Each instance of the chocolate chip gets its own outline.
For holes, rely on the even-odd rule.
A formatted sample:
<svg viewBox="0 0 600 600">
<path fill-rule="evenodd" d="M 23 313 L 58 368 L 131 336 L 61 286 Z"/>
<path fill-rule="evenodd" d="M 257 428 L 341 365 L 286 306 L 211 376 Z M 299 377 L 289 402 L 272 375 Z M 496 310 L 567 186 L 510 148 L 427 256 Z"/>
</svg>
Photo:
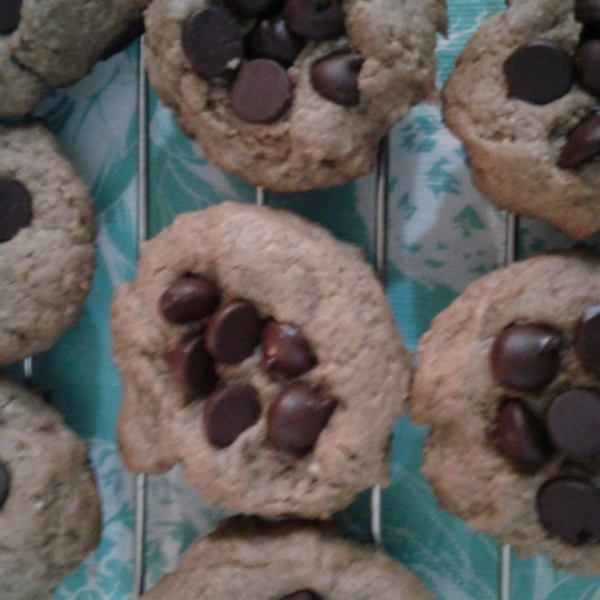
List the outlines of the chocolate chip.
<svg viewBox="0 0 600 600">
<path fill-rule="evenodd" d="M 492 371 L 497 383 L 512 389 L 526 391 L 540 388 L 551 382 L 555 377 L 560 366 L 561 334 L 555 330 L 545 325 L 526 324 L 509 326 L 500 333 L 495 340 L 490 355 Z"/>
<path fill-rule="evenodd" d="M 311 590 L 301 590 L 283 597 L 279 600 L 322 600 L 322 597 L 315 593 Z"/>
<path fill-rule="evenodd" d="M 575 64 L 581 85 L 593 94 L 600 95 L 600 39 L 591 39 L 580 45 L 576 51 L 575 56 Z"/>
<path fill-rule="evenodd" d="M 489 435 L 490 441 L 496 450 L 512 464 L 519 472 L 530 473 L 538 469 L 547 462 L 552 452 L 550 444 L 542 422 L 536 416 L 521 399 L 508 399 L 500 405 L 494 426 Z"/>
<path fill-rule="evenodd" d="M 250 58 L 266 58 L 274 60 L 286 66 L 292 65 L 304 46 L 303 40 L 290 32 L 283 18 L 280 16 L 275 18 L 258 22 L 250 34 L 249 45 L 249 54 Z"/>
<path fill-rule="evenodd" d="M 346 52 L 341 52 L 324 57 L 314 63 L 311 68 L 310 77 L 313 88 L 323 97 L 335 103 L 345 106 L 355 106 L 359 104 L 360 98 L 358 84 L 359 74 L 364 61 L 359 55 Z"/>
<path fill-rule="evenodd" d="M 310 451 L 325 428 L 337 404 L 335 401 L 316 392 L 306 385 L 301 383 L 297 383 L 289 386 L 280 393 L 270 407 L 267 419 L 268 437 L 275 448 L 288 452 L 297 456 L 301 456 Z"/>
<path fill-rule="evenodd" d="M 25 187 L 18 181 L 10 178 L 0 178 L 0 243 L 8 241 L 15 237 L 20 230 L 29 226 L 33 218 L 31 198 L 29 193 Z"/>
<path fill-rule="evenodd" d="M 11 479 L 9 471 L 7 465 L 3 463 L 0 463 L 0 509 L 2 509 L 8 498 L 10 491 L 10 485 Z"/>
<path fill-rule="evenodd" d="M 237 364 L 252 355 L 255 349 L 260 343 L 263 324 L 254 306 L 246 300 L 235 300 L 226 304 L 217 310 L 209 320 L 206 335 L 206 345 L 210 353 L 216 360 L 230 365 Z"/>
<path fill-rule="evenodd" d="M 591 25 L 596 27 L 600 26 L 600 0 L 576 0 L 575 9 L 575 16 L 576 20 L 587 25 Z"/>
<path fill-rule="evenodd" d="M 600 153 L 600 115 L 591 112 L 587 117 L 576 126 L 569 134 L 559 156 L 558 165 L 562 168 L 576 168 L 593 158 Z"/>
<path fill-rule="evenodd" d="M 246 385 L 235 385 L 217 389 L 206 401 L 204 406 L 203 419 L 206 432 L 211 443 L 221 449 L 231 445 L 245 431 L 252 426 L 260 419 L 261 407 L 256 391 L 251 387 Z"/>
<path fill-rule="evenodd" d="M 166 355 L 166 359 L 176 380 L 180 383 L 184 390 L 186 400 L 189 401 L 199 397 L 203 398 L 211 394 L 217 384 L 217 377 L 213 360 L 206 350 L 204 336 L 200 335 L 180 342 L 177 347 Z"/>
<path fill-rule="evenodd" d="M 220 293 L 218 289 L 203 277 L 181 277 L 173 282 L 162 295 L 159 302 L 159 307 L 163 315 L 169 322 L 179 324 L 201 319 L 209 315 L 218 307 L 220 300 Z"/>
<path fill-rule="evenodd" d="M 569 544 L 578 545 L 588 542 L 600 542 L 600 490 L 587 481 L 569 477 L 557 477 L 546 482 L 540 489 L 537 496 L 537 508 L 542 525 L 550 532 Z"/>
<path fill-rule="evenodd" d="M 264 367 L 268 370 L 278 372 L 291 377 L 298 376 L 312 369 L 316 363 L 316 358 L 309 344 L 300 331 L 296 326 L 271 320 L 263 330 L 262 341 L 262 359 Z"/>
<path fill-rule="evenodd" d="M 513 52 L 504 64 L 504 71 L 510 94 L 519 99 L 538 105 L 544 105 L 552 102 L 565 95 L 570 89 L 573 82 L 574 70 L 571 56 L 565 48 L 556 42 L 545 40 L 538 40 L 523 44 Z"/>
<path fill-rule="evenodd" d="M 0 3 L 0 34 L 9 34 L 16 30 L 20 21 L 20 15 L 22 0 L 3 0 Z"/>
<path fill-rule="evenodd" d="M 600 305 L 594 305 L 587 308 L 577 330 L 574 342 L 575 351 L 580 361 L 584 366 L 600 378 Z"/>
<path fill-rule="evenodd" d="M 223 2 L 228 9 L 245 17 L 249 18 L 264 17 L 272 14 L 282 7 L 284 0 L 223 0 Z"/>
<path fill-rule="evenodd" d="M 207 9 L 195 12 L 185 21 L 182 33 L 182 44 L 184 53 L 197 75 L 206 79 L 210 79 L 226 75 L 232 69 L 236 67 L 243 54 L 243 43 L 241 31 L 236 23 L 225 9 L 215 8 L 207 8 Z"/>
<path fill-rule="evenodd" d="M 291 32 L 301 37 L 319 41 L 332 39 L 343 35 L 345 29 L 343 5 L 343 0 L 287 0 L 284 10 L 284 18 Z"/>
</svg>

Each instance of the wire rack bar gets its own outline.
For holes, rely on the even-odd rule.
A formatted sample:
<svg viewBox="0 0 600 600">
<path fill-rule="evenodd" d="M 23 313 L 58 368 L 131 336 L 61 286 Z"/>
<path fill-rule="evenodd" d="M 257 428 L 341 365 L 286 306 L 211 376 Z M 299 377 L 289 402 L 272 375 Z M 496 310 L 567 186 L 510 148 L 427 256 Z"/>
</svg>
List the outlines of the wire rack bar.
<svg viewBox="0 0 600 600">
<path fill-rule="evenodd" d="M 267 197 L 266 190 L 262 187 L 256 187 L 255 192 L 255 204 L 258 206 L 266 206 L 267 204 Z"/>
</svg>

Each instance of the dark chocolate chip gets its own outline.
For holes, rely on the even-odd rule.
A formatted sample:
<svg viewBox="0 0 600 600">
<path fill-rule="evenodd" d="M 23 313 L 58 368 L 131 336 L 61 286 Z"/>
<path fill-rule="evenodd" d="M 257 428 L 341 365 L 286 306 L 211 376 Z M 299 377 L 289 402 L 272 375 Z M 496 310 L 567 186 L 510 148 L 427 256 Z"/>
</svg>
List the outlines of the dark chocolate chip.
<svg viewBox="0 0 600 600">
<path fill-rule="evenodd" d="M 358 83 L 360 70 L 364 61 L 359 55 L 348 52 L 341 52 L 323 57 L 312 65 L 310 75 L 311 83 L 314 89 L 323 97 L 335 103 L 345 106 L 355 106 L 359 104 L 360 98 Z"/>
<path fill-rule="evenodd" d="M 575 9 L 575 17 L 579 22 L 596 27 L 600 27 L 600 0 L 576 0 Z"/>
<path fill-rule="evenodd" d="M 519 472 L 530 473 L 538 469 L 546 463 L 550 457 L 552 450 L 550 443 L 542 422 L 520 399 L 506 399 L 499 408 L 494 426 L 489 435 L 490 441 L 496 450 L 512 464 Z"/>
<path fill-rule="evenodd" d="M 344 34 L 345 27 L 343 5 L 343 0 L 287 0 L 284 9 L 284 17 L 290 31 L 303 38 L 320 41 L 336 38 Z"/>
<path fill-rule="evenodd" d="M 566 392 L 555 399 L 550 406 L 546 418 L 547 428 L 553 443 L 556 448 L 568 457 L 577 460 L 582 460 L 595 457 L 600 455 L 600 395 L 585 390 L 577 389 Z"/>
<path fill-rule="evenodd" d="M 260 343 L 263 325 L 256 309 L 251 303 L 245 300 L 234 300 L 220 307 L 209 320 L 206 335 L 206 345 L 210 353 L 216 360 L 229 365 L 237 364 L 252 355 L 255 349 Z"/>
<path fill-rule="evenodd" d="M 19 181 L 8 178 L 0 178 L 0 243 L 8 241 L 15 237 L 20 230 L 29 226 L 33 218 L 31 197 L 28 191 Z"/>
<path fill-rule="evenodd" d="M 560 366 L 561 336 L 559 332 L 545 325 L 528 324 L 522 325 L 517 324 L 508 327 L 499 334 L 493 344 L 490 356 L 493 375 L 497 383 L 512 389 L 526 391 L 540 388 L 548 384 L 554 379 Z"/>
<path fill-rule="evenodd" d="M 316 358 L 309 344 L 300 331 L 296 326 L 271 320 L 263 330 L 262 341 L 262 359 L 264 367 L 268 370 L 278 372 L 291 377 L 298 376 L 312 369 L 316 363 Z"/>
<path fill-rule="evenodd" d="M 337 402 L 314 391 L 306 385 L 301 383 L 297 383 L 289 386 L 280 393 L 270 407 L 267 419 L 268 437 L 275 448 L 288 452 L 297 456 L 301 456 L 310 451 L 327 425 L 330 418 L 336 407 Z"/>
<path fill-rule="evenodd" d="M 559 167 L 570 169 L 578 167 L 590 160 L 600 153 L 600 115 L 591 113 L 568 134 L 566 142 L 561 151 L 558 162 Z"/>
<path fill-rule="evenodd" d="M 9 34 L 16 30 L 20 21 L 20 15 L 22 0 L 2 0 L 0 3 L 0 34 Z"/>
<path fill-rule="evenodd" d="M 284 0 L 223 0 L 223 2 L 228 9 L 244 17 L 251 18 L 258 18 L 267 16 L 272 14 L 283 6 Z"/>
<path fill-rule="evenodd" d="M 279 600 L 322 600 L 322 597 L 311 590 L 301 590 L 292 594 L 286 595 Z"/>
<path fill-rule="evenodd" d="M 303 40 L 290 32 L 283 18 L 280 16 L 272 19 L 260 21 L 251 32 L 249 42 L 249 54 L 250 58 L 266 58 L 274 60 L 286 66 L 292 65 L 304 46 Z"/>
<path fill-rule="evenodd" d="M 159 302 L 159 307 L 163 315 L 169 322 L 180 324 L 202 319 L 212 313 L 218 307 L 220 300 L 220 293 L 218 289 L 203 277 L 181 277 L 173 282 L 162 295 Z"/>
<path fill-rule="evenodd" d="M 207 79 L 223 76 L 236 67 L 243 54 L 243 41 L 241 32 L 237 24 L 225 9 L 217 8 L 207 8 L 207 9 L 195 12 L 185 21 L 182 33 L 182 44 L 185 55 L 198 76 Z"/>
<path fill-rule="evenodd" d="M 574 74 L 573 62 L 570 53 L 562 46 L 555 42 L 547 40 L 538 40 L 523 44 L 513 52 L 504 64 L 504 71 L 510 94 L 519 99 L 538 105 L 544 105 L 552 102 L 564 96 L 570 89 L 573 82 Z"/>
<path fill-rule="evenodd" d="M 577 330 L 574 342 L 575 351 L 580 361 L 584 367 L 600 377 L 600 305 L 594 305 L 587 308 Z"/>
<path fill-rule="evenodd" d="M 600 39 L 593 39 L 587 41 L 579 46 L 575 54 L 575 64 L 581 85 L 590 92 L 600 96 Z"/>
<path fill-rule="evenodd" d="M 244 64 L 237 73 L 230 92 L 230 100 L 233 111 L 243 120 L 251 123 L 264 124 L 273 123 L 282 117 L 291 105 L 293 97 L 291 82 L 285 69 L 278 63 L 268 59 L 256 59 Z"/>
<path fill-rule="evenodd" d="M 245 385 L 235 385 L 217 389 L 205 402 L 204 406 L 203 419 L 206 433 L 211 443 L 220 448 L 224 448 L 233 444 L 240 435 L 259 420 L 261 412 L 261 406 L 256 392 L 252 387 Z"/>
<path fill-rule="evenodd" d="M 3 463 L 0 463 L 0 509 L 2 509 L 8 498 L 10 491 L 10 487 L 11 479 L 9 471 L 7 465 Z"/>
<path fill-rule="evenodd" d="M 600 490 L 589 482 L 571 477 L 556 477 L 546 482 L 540 489 L 537 496 L 537 507 L 540 520 L 543 526 L 550 532 L 569 544 L 578 545 L 588 542 L 600 542 Z"/>
<path fill-rule="evenodd" d="M 181 341 L 176 348 L 166 355 L 166 359 L 176 380 L 182 385 L 187 402 L 196 398 L 203 398 L 212 393 L 217 383 L 214 361 L 205 348 L 204 336 L 200 335 Z"/>
</svg>

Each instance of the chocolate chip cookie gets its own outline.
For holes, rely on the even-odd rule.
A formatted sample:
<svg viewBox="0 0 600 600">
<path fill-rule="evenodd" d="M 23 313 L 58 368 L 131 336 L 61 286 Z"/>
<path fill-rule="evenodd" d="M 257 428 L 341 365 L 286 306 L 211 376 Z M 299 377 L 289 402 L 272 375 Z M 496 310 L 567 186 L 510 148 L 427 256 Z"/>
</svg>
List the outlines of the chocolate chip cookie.
<svg viewBox="0 0 600 600">
<path fill-rule="evenodd" d="M 99 499 L 93 474 L 87 462 L 87 449 L 80 439 L 64 425 L 60 414 L 43 401 L 38 394 L 7 379 L 0 377 L 0 596 L 5 600 L 40 600 L 51 598 L 56 585 L 80 563 L 99 543 L 101 525 Z"/>
<path fill-rule="evenodd" d="M 22 127 L 0 127 L 0 280 L 0 365 L 8 364 L 49 348 L 63 332 L 74 324 L 89 290 L 94 266 L 93 225 L 93 208 L 86 189 L 66 159 L 60 154 L 54 138 L 39 123 Z"/>
<path fill-rule="evenodd" d="M 221 523 L 215 532 L 199 540 L 188 552 L 178 570 L 164 578 L 142 597 L 147 600 L 168 598 L 172 600 L 319 600 L 361 600 L 369 598 L 380 600 L 429 600 L 433 598 L 416 576 L 403 566 L 373 547 L 359 545 L 342 537 L 332 525 L 303 521 L 294 521 L 276 524 L 263 522 L 256 519 L 237 517 Z"/>
<path fill-rule="evenodd" d="M 343 183 L 373 170 L 379 141 L 415 105 L 434 94 L 436 32 L 446 31 L 445 0 L 240 0 L 228 0 L 216 3 L 205 0 L 156 0 L 146 12 L 148 74 L 163 103 L 172 109 L 183 130 L 200 144 L 209 159 L 219 167 L 254 184 L 284 192 L 326 187 Z"/>
<path fill-rule="evenodd" d="M 119 286 L 112 302 L 113 356 L 122 374 L 123 397 L 117 432 L 127 467 L 150 474 L 165 471 L 183 460 L 189 482 L 200 489 L 205 499 L 245 513 L 273 516 L 292 514 L 322 518 L 349 504 L 359 492 L 376 484 L 388 484 L 387 453 L 392 424 L 402 411 L 410 377 L 409 357 L 400 340 L 382 287 L 357 249 L 335 240 L 329 233 L 291 213 L 227 202 L 198 212 L 185 214 L 144 246 L 136 281 Z"/>
<path fill-rule="evenodd" d="M 536 553 L 550 554 L 556 566 L 587 575 L 600 573 L 600 445 L 597 437 L 600 426 L 600 256 L 575 252 L 540 255 L 492 273 L 470 285 L 461 297 L 437 317 L 421 341 L 412 400 L 413 421 L 433 427 L 426 443 L 424 468 L 443 507 L 467 520 L 477 531 L 487 531 L 504 543 L 513 544 L 524 557 Z"/>
<path fill-rule="evenodd" d="M 142 13 L 150 0 L 3 0 L 0 10 L 0 116 L 24 115 L 32 111 L 45 91 L 74 83 L 88 73 L 97 61 L 106 58 L 120 50 L 143 30 Z"/>
<path fill-rule="evenodd" d="M 463 141 L 475 186 L 501 208 L 546 221 L 578 240 L 600 231 L 600 118 L 597 113 L 600 105 L 600 80 L 596 73 L 600 58 L 600 3 L 596 0 L 532 0 L 525 2 L 513 2 L 507 10 L 493 16 L 479 28 L 457 60 L 457 67 L 443 89 L 445 123 Z"/>
</svg>

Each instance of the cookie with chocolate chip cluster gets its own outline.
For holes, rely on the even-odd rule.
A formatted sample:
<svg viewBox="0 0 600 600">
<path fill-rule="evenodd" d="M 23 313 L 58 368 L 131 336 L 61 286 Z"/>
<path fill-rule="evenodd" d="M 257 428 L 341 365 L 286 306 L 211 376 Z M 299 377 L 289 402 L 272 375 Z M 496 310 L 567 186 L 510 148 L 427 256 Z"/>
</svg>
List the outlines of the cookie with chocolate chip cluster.
<svg viewBox="0 0 600 600">
<path fill-rule="evenodd" d="M 600 2 L 596 0 L 530 0 L 525 2 L 512 2 L 508 9 L 493 16 L 479 28 L 457 60 L 456 68 L 443 89 L 443 115 L 445 123 L 463 141 L 473 181 L 478 190 L 501 208 L 548 222 L 578 240 L 600 231 L 600 78 L 597 74 L 600 63 Z"/>
<path fill-rule="evenodd" d="M 306 521 L 292 521 L 281 523 L 269 523 L 250 518 L 236 517 L 222 522 L 215 532 L 199 540 L 187 553 L 178 569 L 161 580 L 143 596 L 144 600 L 213 600 L 217 598 L 224 600 L 360 600 L 367 598 L 382 600 L 432 600 L 433 598 L 416 576 L 405 567 L 374 547 L 360 545 L 344 537 L 332 525 Z"/>
<path fill-rule="evenodd" d="M 104 59 L 119 51 L 135 38 L 143 29 L 142 14 L 150 0 L 3 0 L 0 7 L 0 116 L 12 116 L 25 115 L 33 110 L 45 91 L 73 84 L 87 74 L 98 60 Z"/>
<path fill-rule="evenodd" d="M 410 359 L 400 340 L 382 286 L 357 249 L 338 241 L 321 228 L 288 212 L 226 202 L 199 212 L 185 214 L 144 246 L 135 282 L 119 286 L 112 302 L 113 357 L 122 374 L 123 396 L 117 431 L 125 463 L 135 472 L 160 473 L 183 461 L 189 482 L 200 489 L 205 499 L 242 512 L 273 517 L 285 515 L 324 517 L 349 504 L 359 492 L 377 484 L 388 484 L 387 461 L 389 439 L 395 418 L 402 413 L 410 376 Z"/>
<path fill-rule="evenodd" d="M 589 252 L 543 254 L 494 272 L 471 284 L 461 296 L 435 319 L 429 331 L 421 339 L 412 400 L 412 418 L 417 423 L 432 426 L 425 448 L 424 472 L 429 479 L 443 507 L 468 521 L 476 530 L 489 532 L 503 543 L 514 545 L 522 556 L 543 553 L 551 556 L 556 567 L 587 575 L 600 574 L 600 276 L 600 257 Z"/>
<path fill-rule="evenodd" d="M 225 0 L 217 3 L 206 0 L 156 0 L 146 12 L 147 58 L 149 76 L 163 103 L 173 111 L 183 130 L 201 145 L 207 157 L 220 168 L 271 190 L 287 192 L 338 185 L 374 170 L 379 140 L 419 102 L 431 98 L 435 91 L 435 57 L 436 33 L 446 31 L 445 0 Z"/>
<path fill-rule="evenodd" d="M 56 585 L 77 566 L 99 543 L 101 527 L 100 501 L 92 472 L 87 461 L 87 449 L 75 433 L 65 426 L 59 413 L 44 402 L 38 394 L 7 379 L 0 377 L 0 548 L 0 597 L 4 600 L 43 600 L 51 598 Z"/>
<path fill-rule="evenodd" d="M 62 156 L 52 135 L 40 123 L 22 127 L 0 127 L 0 365 L 9 364 L 47 349 L 55 343 L 62 333 L 75 323 L 90 288 L 94 264 L 94 234 L 93 207 L 86 189 L 67 160 Z"/>
</svg>

